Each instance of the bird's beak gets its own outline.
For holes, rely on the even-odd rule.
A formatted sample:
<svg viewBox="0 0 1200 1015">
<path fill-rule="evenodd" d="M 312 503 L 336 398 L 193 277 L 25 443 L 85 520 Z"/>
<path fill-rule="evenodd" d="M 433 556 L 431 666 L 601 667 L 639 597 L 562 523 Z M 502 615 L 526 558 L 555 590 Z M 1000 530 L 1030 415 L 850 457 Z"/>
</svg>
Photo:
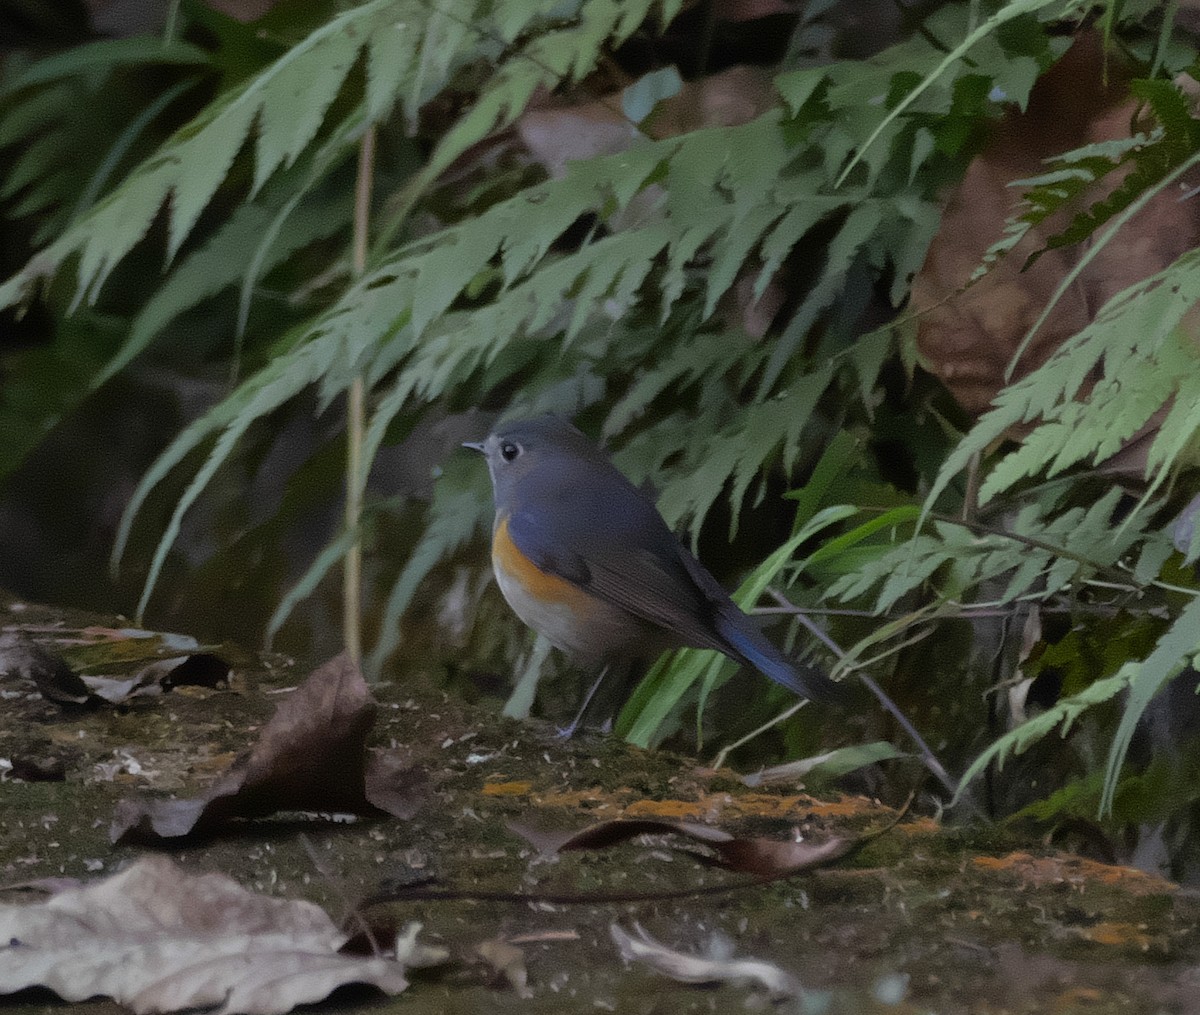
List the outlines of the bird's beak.
<svg viewBox="0 0 1200 1015">
<path fill-rule="evenodd" d="M 485 453 L 485 449 L 484 442 L 480 441 L 481 442 L 463 442 L 462 446 L 480 453 Z"/>
</svg>

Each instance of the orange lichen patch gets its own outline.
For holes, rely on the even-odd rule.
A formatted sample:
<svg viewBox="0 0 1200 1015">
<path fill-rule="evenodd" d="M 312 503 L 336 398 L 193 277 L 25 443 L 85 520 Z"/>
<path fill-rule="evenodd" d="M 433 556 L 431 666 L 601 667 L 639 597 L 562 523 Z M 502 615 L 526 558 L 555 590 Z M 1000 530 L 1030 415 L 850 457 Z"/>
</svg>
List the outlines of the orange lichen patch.
<svg viewBox="0 0 1200 1015">
<path fill-rule="evenodd" d="M 1135 895 L 1154 895 L 1174 893 L 1179 888 L 1176 884 L 1164 878 L 1133 868 L 1107 864 L 1083 858 L 1075 858 L 1069 862 L 1089 880 L 1120 888 Z"/>
<path fill-rule="evenodd" d="M 807 809 L 810 815 L 816 817 L 842 818 L 871 816 L 878 815 L 882 808 L 880 804 L 865 797 L 844 797 L 837 801 L 821 801 L 813 800 Z"/>
<path fill-rule="evenodd" d="M 485 783 L 482 789 L 482 795 L 496 797 L 520 796 L 527 795 L 532 789 L 533 783 L 529 781 L 516 781 Z"/>
<path fill-rule="evenodd" d="M 1035 886 L 1067 882 L 1080 885 L 1095 883 L 1119 888 L 1134 895 L 1172 894 L 1177 888 L 1175 884 L 1162 878 L 1131 868 L 1107 864 L 1079 857 L 1036 857 L 1026 852 L 1015 852 L 1002 857 L 976 857 L 973 861 L 976 867 L 988 871 L 1016 873 L 1025 883 Z"/>
<path fill-rule="evenodd" d="M 759 793 L 750 793 L 728 798 L 727 808 L 743 816 L 790 819 L 806 817 L 812 814 L 817 802 L 813 798 L 802 795 L 793 795 L 781 796 Z"/>
<path fill-rule="evenodd" d="M 695 820 L 710 816 L 711 810 L 706 801 L 660 800 L 645 799 L 636 801 L 625 808 L 623 816 L 630 818 L 658 818 L 668 820 Z"/>
<path fill-rule="evenodd" d="M 1147 928 L 1145 924 L 1135 924 L 1105 921 L 1088 927 L 1079 928 L 1079 933 L 1082 938 L 1099 944 L 1128 947 L 1148 952 L 1154 940 L 1146 932 Z"/>
<path fill-rule="evenodd" d="M 942 827 L 936 820 L 923 816 L 908 819 L 896 826 L 895 832 L 913 837 L 941 834 Z"/>
<path fill-rule="evenodd" d="M 1021 865 L 1027 864 L 1033 859 L 1029 853 L 1013 853 L 1002 857 L 981 856 L 973 858 L 974 864 L 982 869 L 992 871 L 1002 871 L 1011 870 Z"/>
<path fill-rule="evenodd" d="M 594 787 L 583 790 L 557 791 L 535 794 L 535 802 L 541 807 L 558 807 L 592 812 L 611 809 L 628 818 L 656 818 L 665 820 L 718 821 L 736 818 L 754 818 L 801 822 L 814 816 L 876 814 L 885 808 L 859 797 L 844 803 L 827 803 L 803 794 L 736 793 L 720 792 L 699 794 L 693 799 L 676 798 L 654 799 L 641 797 L 626 786 L 612 791 Z M 503 795 L 497 791 L 492 791 L 492 795 Z"/>
<path fill-rule="evenodd" d="M 536 800 L 539 806 L 568 808 L 592 811 L 614 808 L 623 810 L 633 792 L 626 790 L 619 790 L 614 793 L 595 787 L 587 789 L 549 792 L 537 795 Z"/>
</svg>

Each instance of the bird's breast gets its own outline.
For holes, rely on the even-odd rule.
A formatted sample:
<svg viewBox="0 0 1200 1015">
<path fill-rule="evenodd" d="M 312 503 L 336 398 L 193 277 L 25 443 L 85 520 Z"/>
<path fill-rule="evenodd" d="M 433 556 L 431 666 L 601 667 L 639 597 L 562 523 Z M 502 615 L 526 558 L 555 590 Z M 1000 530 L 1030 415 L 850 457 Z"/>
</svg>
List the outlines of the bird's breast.
<svg viewBox="0 0 1200 1015">
<path fill-rule="evenodd" d="M 595 661 L 657 654 L 661 632 L 619 607 L 595 596 L 568 580 L 540 569 L 516 545 L 509 532 L 507 518 L 500 518 L 493 533 L 492 558 L 494 573 L 503 596 L 518 617 L 556 647 L 577 659 Z"/>
</svg>

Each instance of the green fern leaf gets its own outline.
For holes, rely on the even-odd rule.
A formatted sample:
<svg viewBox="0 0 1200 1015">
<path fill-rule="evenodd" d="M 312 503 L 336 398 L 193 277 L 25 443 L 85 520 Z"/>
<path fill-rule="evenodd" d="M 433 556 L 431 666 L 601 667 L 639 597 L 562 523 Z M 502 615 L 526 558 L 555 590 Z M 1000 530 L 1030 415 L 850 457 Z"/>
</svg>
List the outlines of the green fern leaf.
<svg viewBox="0 0 1200 1015">
<path fill-rule="evenodd" d="M 0 198 L 9 198 L 42 177 L 49 174 L 60 161 L 65 143 L 63 138 L 56 132 L 48 132 L 25 147 L 5 176 L 0 189 Z"/>
<path fill-rule="evenodd" d="M 1195 349 L 1175 332 L 1191 307 L 1200 299 L 1200 249 L 1183 254 L 1173 265 L 1115 295 L 1100 309 L 1092 323 L 1062 345 L 1041 368 L 1003 389 L 994 400 L 994 408 L 984 415 L 951 453 L 936 479 L 925 502 L 930 507 L 974 455 L 981 452 L 1012 427 L 1041 419 L 1042 423 L 1025 439 L 1023 448 L 1035 445 L 1037 453 L 1020 449 L 1000 461 L 984 483 L 984 498 L 994 497 L 1019 480 L 1051 466 L 1066 449 L 1065 459 L 1077 460 L 1110 445 L 1114 405 L 1119 418 L 1118 429 L 1127 434 L 1145 421 L 1147 404 L 1158 394 L 1160 406 L 1195 375 Z M 1074 400 L 1098 365 L 1102 366 L 1107 401 L 1103 414 Z M 1175 461 L 1163 452 L 1169 447 L 1179 452 L 1188 445 L 1189 435 L 1174 426 L 1182 417 L 1177 416 L 1155 463 L 1159 475 Z M 1126 404 L 1124 391 L 1133 393 Z"/>
<path fill-rule="evenodd" d="M 1200 648 L 1200 596 L 1195 596 L 1159 640 L 1153 651 L 1144 661 L 1127 664 L 1121 672 L 1127 673 L 1130 694 L 1111 746 L 1105 769 L 1105 778 L 1100 805 L 1100 816 L 1111 812 L 1114 795 L 1133 735 L 1148 705 L 1167 682 L 1189 664 Z"/>
<path fill-rule="evenodd" d="M 968 785 L 988 768 L 994 762 L 1000 767 L 1009 756 L 1022 753 L 1061 725 L 1061 734 L 1064 738 L 1077 718 L 1088 709 L 1112 700 L 1129 687 L 1137 664 L 1126 664 L 1117 674 L 1096 681 L 1082 692 L 1061 700 L 1048 710 L 1026 721 L 994 742 L 974 760 L 963 775 L 951 804 L 959 803 Z"/>
<path fill-rule="evenodd" d="M 163 204 L 170 198 L 168 260 L 178 251 L 250 135 L 252 126 L 258 126 L 255 190 L 281 165 L 293 162 L 313 138 L 328 107 L 363 49 L 369 47 L 376 32 L 383 31 L 393 42 L 396 12 L 393 0 L 371 0 L 330 20 L 260 73 L 206 108 L 194 121 L 182 129 L 86 217 L 0 288 L 0 301 L 7 305 L 20 299 L 38 279 L 53 274 L 69 255 L 79 252 L 77 300 L 94 299 L 114 266 L 138 243 Z M 377 108 L 385 101 L 378 80 L 371 98 Z"/>
</svg>

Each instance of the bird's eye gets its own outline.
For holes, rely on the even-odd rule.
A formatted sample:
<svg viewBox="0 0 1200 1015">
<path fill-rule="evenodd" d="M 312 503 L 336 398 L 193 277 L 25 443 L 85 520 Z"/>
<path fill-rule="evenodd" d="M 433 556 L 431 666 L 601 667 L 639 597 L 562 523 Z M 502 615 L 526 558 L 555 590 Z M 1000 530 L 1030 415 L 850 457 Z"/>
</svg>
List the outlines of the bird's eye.
<svg viewBox="0 0 1200 1015">
<path fill-rule="evenodd" d="M 519 445 L 509 441 L 505 441 L 500 444 L 500 454 L 505 461 L 512 461 L 520 454 L 522 449 Z"/>
</svg>

